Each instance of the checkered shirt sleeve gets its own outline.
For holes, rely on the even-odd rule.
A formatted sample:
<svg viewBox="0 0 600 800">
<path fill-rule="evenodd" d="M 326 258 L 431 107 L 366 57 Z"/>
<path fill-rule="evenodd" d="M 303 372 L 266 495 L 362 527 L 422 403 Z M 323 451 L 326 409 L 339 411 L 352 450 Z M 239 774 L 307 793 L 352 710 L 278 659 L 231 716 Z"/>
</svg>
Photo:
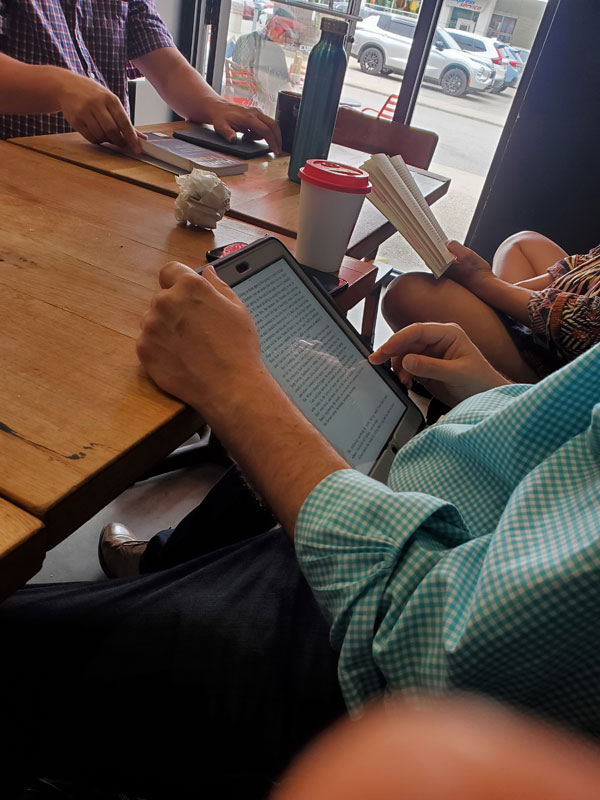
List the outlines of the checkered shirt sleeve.
<svg viewBox="0 0 600 800">
<path fill-rule="evenodd" d="M 57 0 L 0 0 L 0 51 L 24 63 L 58 66 L 88 77 L 114 92 L 129 111 L 127 75 L 134 76 L 133 68 L 129 62 L 159 48 L 174 46 L 173 39 L 158 14 L 153 0 L 73 0 L 67 3 Z M 65 132 L 72 129 L 60 113 L 36 115 L 0 115 L 0 139 L 15 137 Z"/>
<path fill-rule="evenodd" d="M 295 529 L 298 558 L 318 601 L 330 619 L 332 644 L 340 650 L 339 677 L 350 710 L 390 690 L 421 693 L 459 689 L 486 692 L 504 701 L 530 708 L 586 730 L 600 731 L 600 345 L 535 386 L 508 386 L 470 398 L 405 446 L 396 458 L 387 486 L 349 469 L 332 474 L 314 489 L 303 506 Z"/>
<path fill-rule="evenodd" d="M 129 6 L 127 36 L 127 57 L 132 61 L 154 50 L 175 45 L 172 37 L 158 13 L 154 0 L 129 0 Z"/>
</svg>

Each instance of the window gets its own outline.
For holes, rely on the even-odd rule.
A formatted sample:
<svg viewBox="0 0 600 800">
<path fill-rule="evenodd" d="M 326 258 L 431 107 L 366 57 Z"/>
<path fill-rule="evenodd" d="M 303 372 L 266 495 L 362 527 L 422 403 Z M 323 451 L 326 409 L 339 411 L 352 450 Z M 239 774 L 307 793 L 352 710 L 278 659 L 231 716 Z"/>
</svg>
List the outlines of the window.
<svg viewBox="0 0 600 800">
<path fill-rule="evenodd" d="M 407 22 L 399 20 L 390 20 L 391 25 L 389 29 L 390 33 L 407 37 L 411 39 L 414 38 L 414 34 L 415 26 Z"/>
<path fill-rule="evenodd" d="M 498 14 L 493 14 L 491 18 L 487 34 L 490 38 L 497 38 L 502 41 L 509 43 L 515 28 L 516 22 L 516 18 L 509 17 Z"/>
<path fill-rule="evenodd" d="M 466 36 L 464 36 L 453 30 L 451 35 L 460 45 L 464 51 L 473 52 L 485 52 L 486 48 L 484 43 L 479 40 Z"/>
</svg>

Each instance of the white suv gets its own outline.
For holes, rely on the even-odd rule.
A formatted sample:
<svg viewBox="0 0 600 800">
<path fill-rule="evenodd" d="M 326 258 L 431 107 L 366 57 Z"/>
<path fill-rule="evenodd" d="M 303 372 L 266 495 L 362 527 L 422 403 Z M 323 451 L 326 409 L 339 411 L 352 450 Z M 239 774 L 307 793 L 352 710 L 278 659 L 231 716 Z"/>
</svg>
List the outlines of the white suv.
<svg viewBox="0 0 600 800">
<path fill-rule="evenodd" d="M 416 21 L 412 18 L 386 14 L 379 14 L 368 17 L 356 26 L 351 55 L 357 58 L 363 72 L 376 75 L 394 72 L 403 73 L 413 41 Z M 457 43 L 443 29 L 437 28 L 424 72 L 424 80 L 437 83 L 447 95 L 461 96 L 470 91 L 490 91 L 496 71 L 487 58 L 480 59 L 463 52 Z"/>
<path fill-rule="evenodd" d="M 482 35 L 455 29 L 447 28 L 444 30 L 451 35 L 461 49 L 470 55 L 480 58 L 486 58 L 495 69 L 496 74 L 492 88 L 492 92 L 496 92 L 504 87 L 507 69 L 506 64 L 508 59 L 504 59 L 502 54 L 496 47 L 494 41 L 490 38 Z"/>
</svg>

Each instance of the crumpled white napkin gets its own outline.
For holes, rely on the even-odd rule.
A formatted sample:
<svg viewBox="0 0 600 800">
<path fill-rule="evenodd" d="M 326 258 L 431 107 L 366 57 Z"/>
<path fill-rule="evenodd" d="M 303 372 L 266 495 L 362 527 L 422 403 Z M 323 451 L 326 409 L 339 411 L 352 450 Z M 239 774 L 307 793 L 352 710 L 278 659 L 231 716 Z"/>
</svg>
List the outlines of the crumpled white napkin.
<svg viewBox="0 0 600 800">
<path fill-rule="evenodd" d="M 190 224 L 198 227 L 214 229 L 217 223 L 230 208 L 230 191 L 219 177 L 211 172 L 195 168 L 190 174 L 177 176 L 176 181 L 180 187 L 180 193 L 175 201 L 175 215 L 177 222 Z"/>
</svg>

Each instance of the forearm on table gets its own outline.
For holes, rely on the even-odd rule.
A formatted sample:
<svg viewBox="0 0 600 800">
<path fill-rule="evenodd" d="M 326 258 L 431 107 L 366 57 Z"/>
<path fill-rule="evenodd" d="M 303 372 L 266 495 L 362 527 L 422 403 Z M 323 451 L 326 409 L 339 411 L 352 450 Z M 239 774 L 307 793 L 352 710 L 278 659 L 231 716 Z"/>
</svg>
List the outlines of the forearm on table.
<svg viewBox="0 0 600 800">
<path fill-rule="evenodd" d="M 59 95 L 59 87 L 67 70 L 55 66 L 35 65 L 26 64 L 0 53 L 0 113 L 7 114 L 36 114 L 51 113 L 60 110 Z"/>
<path fill-rule="evenodd" d="M 210 104 L 226 102 L 215 92 L 195 69 L 190 65 L 179 51 L 173 47 L 165 47 L 154 51 L 134 61 L 135 65 L 150 82 L 164 101 L 181 117 L 199 122 L 211 122 Z"/>
<path fill-rule="evenodd" d="M 349 467 L 344 460 L 309 422 L 283 391 L 266 370 L 255 376 L 246 375 L 235 387 L 228 387 L 228 392 L 209 408 L 203 403 L 198 405 L 211 428 L 230 453 L 250 482 L 266 502 L 292 539 L 297 516 L 306 498 L 315 486 L 329 474 Z"/>
</svg>

